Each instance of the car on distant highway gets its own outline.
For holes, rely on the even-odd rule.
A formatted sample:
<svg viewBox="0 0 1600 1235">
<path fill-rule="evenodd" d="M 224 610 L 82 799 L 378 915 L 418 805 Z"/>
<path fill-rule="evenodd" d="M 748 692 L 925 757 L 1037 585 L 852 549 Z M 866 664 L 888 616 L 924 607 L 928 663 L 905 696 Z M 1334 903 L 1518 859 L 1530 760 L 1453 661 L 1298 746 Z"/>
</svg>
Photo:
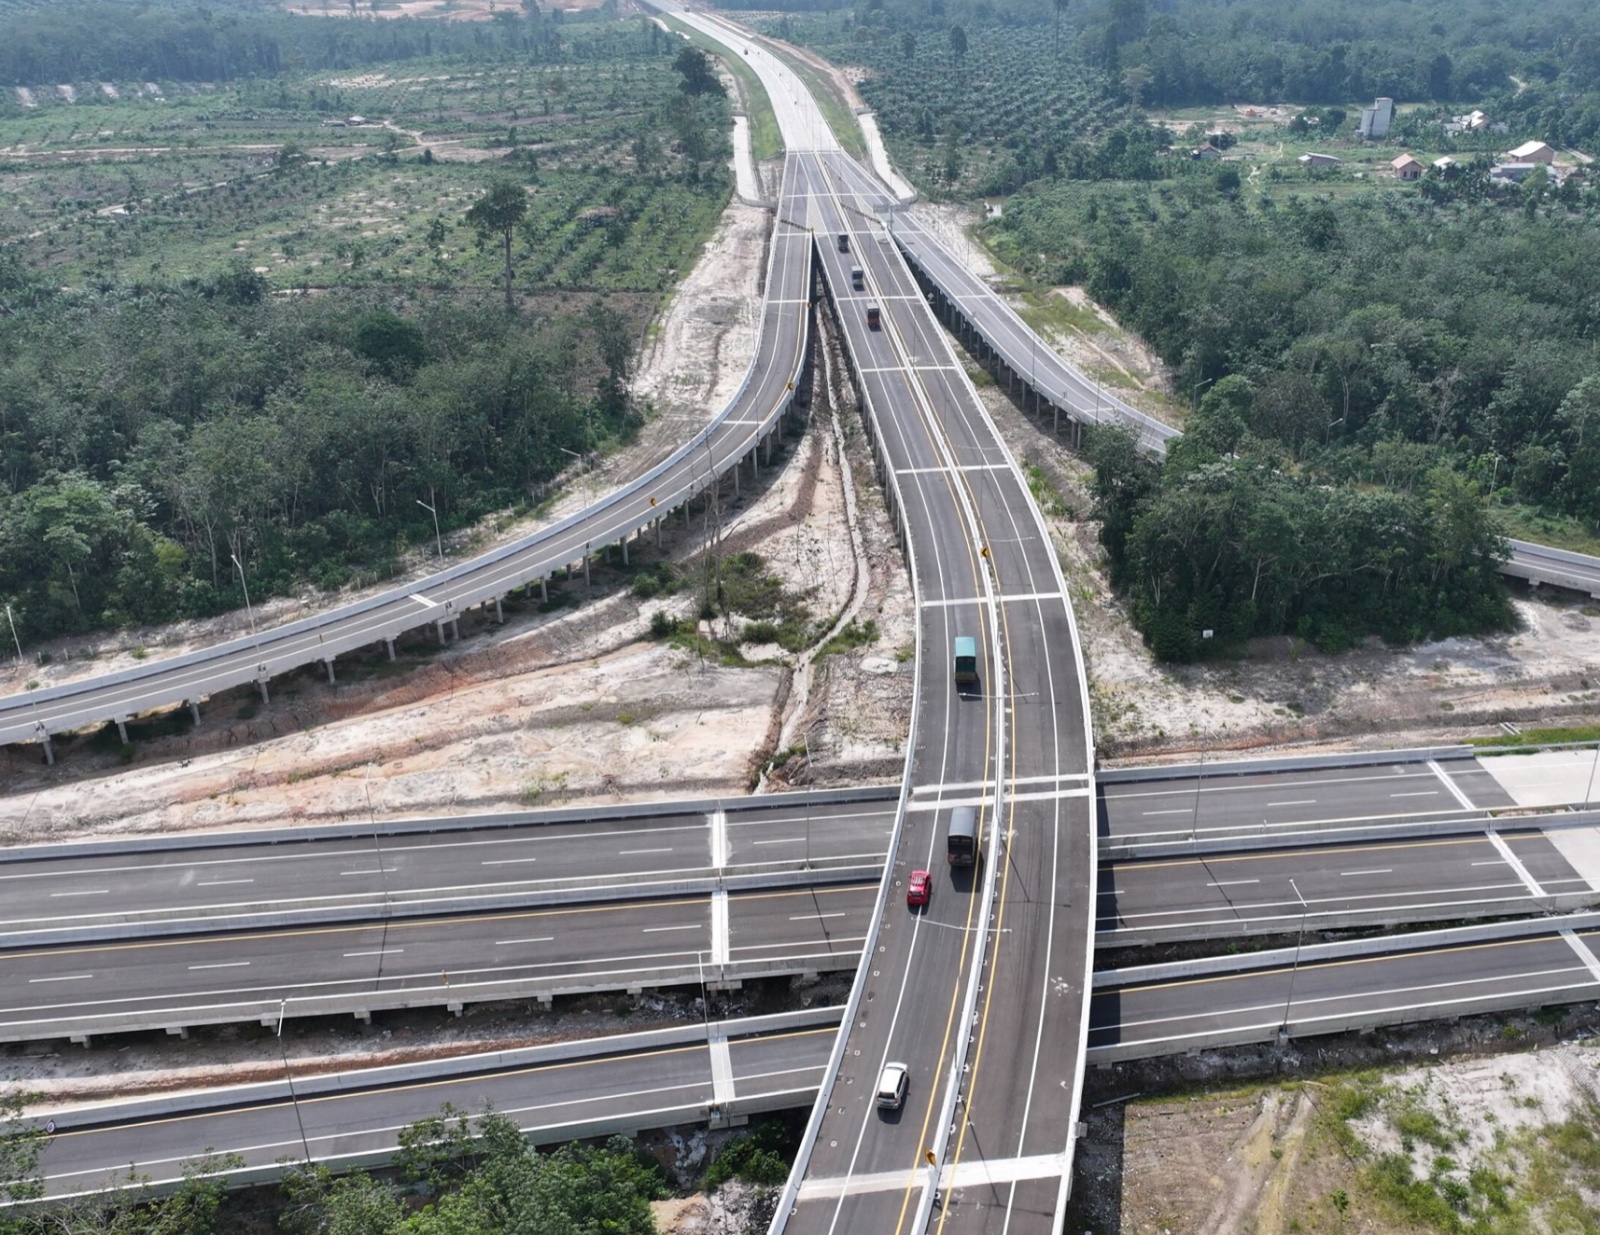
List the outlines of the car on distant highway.
<svg viewBox="0 0 1600 1235">
<path fill-rule="evenodd" d="M 908 908 L 924 907 L 929 904 L 931 889 L 931 876 L 928 870 L 914 870 L 908 878 L 906 898 Z"/>
</svg>

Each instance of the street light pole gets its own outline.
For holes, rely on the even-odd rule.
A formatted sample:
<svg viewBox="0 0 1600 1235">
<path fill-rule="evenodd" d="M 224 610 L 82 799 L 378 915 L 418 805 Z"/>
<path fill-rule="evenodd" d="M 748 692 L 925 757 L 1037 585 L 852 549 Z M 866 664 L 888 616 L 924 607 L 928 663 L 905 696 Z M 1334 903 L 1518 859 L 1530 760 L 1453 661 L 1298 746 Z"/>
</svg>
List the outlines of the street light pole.
<svg viewBox="0 0 1600 1235">
<path fill-rule="evenodd" d="M 1198 399 L 1198 395 L 1199 391 L 1213 382 L 1215 378 L 1208 378 L 1203 381 L 1196 383 L 1192 390 L 1192 415 L 1197 415 Z"/>
<path fill-rule="evenodd" d="M 1285 1001 L 1283 1017 L 1279 1033 L 1280 1042 L 1286 1042 L 1288 1038 L 1288 1028 L 1291 1004 L 1303 942 L 1307 910 L 1307 906 L 1294 878 L 1290 877 L 1289 881 L 1301 908 L 1300 923 L 1291 975 L 1291 979 Z"/>
<path fill-rule="evenodd" d="M 434 487 L 430 485 L 430 502 L 424 502 L 420 499 L 414 499 L 418 505 L 429 511 L 433 518 L 436 535 L 436 548 L 440 562 L 444 563 L 444 557 L 442 549 L 442 539 L 436 506 L 435 492 Z"/>
<path fill-rule="evenodd" d="M 287 997 L 280 1000 L 280 1013 L 276 1033 L 286 1078 L 307 1165 L 311 1166 L 311 1158 L 308 1141 L 293 1082 L 292 1075 L 282 1037 L 286 1013 Z"/>
<path fill-rule="evenodd" d="M 236 554 L 230 553 L 230 557 L 240 574 L 242 588 L 247 609 L 247 613 L 252 635 L 256 635 L 257 631 L 253 616 L 253 611 L 250 600 L 244 566 Z"/>
<path fill-rule="evenodd" d="M 20 666 L 23 659 L 20 641 L 11 607 L 8 602 L 5 606 L 6 613 L 15 642 L 17 651 L 17 662 Z"/>
</svg>

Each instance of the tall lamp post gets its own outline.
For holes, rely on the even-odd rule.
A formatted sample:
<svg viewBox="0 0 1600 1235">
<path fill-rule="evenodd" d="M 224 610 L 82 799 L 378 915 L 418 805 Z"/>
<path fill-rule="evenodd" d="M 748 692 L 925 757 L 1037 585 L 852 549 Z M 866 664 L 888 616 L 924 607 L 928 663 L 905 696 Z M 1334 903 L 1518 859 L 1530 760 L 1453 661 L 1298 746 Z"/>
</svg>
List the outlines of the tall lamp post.
<svg viewBox="0 0 1600 1235">
<path fill-rule="evenodd" d="M 244 566 L 236 554 L 230 553 L 230 557 L 233 563 L 238 570 L 247 610 L 247 616 L 252 634 L 256 636 L 257 630 L 253 615 L 253 611 L 250 600 Z"/>
<path fill-rule="evenodd" d="M 16 646 L 17 656 L 17 663 L 20 665 L 23 659 L 20 641 L 11 607 L 8 602 L 5 606 L 5 610 L 14 640 Z"/>
<path fill-rule="evenodd" d="M 1280 1043 L 1287 1041 L 1289 1036 L 1288 1028 L 1292 999 L 1303 942 L 1307 910 L 1307 906 L 1294 878 L 1290 877 L 1289 881 L 1299 903 L 1301 912 L 1299 929 L 1290 982 L 1284 1005 L 1284 1013 L 1279 1032 Z"/>
<path fill-rule="evenodd" d="M 437 511 L 434 487 L 430 485 L 430 502 L 424 502 L 419 498 L 415 500 L 418 505 L 429 511 L 432 516 L 436 535 L 436 548 L 439 560 L 442 566 L 444 559 L 442 548 L 442 539 Z"/>
</svg>

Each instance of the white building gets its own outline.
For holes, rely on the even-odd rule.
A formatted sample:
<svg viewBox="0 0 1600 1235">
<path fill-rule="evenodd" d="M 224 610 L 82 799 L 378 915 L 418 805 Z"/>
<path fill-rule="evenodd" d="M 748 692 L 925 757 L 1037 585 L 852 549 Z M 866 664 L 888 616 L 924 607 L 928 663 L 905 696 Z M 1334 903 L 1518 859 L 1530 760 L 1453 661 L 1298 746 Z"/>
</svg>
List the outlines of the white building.
<svg viewBox="0 0 1600 1235">
<path fill-rule="evenodd" d="M 1394 115 L 1394 104 L 1392 98 L 1377 98 L 1372 106 L 1362 109 L 1359 133 L 1364 140 L 1377 140 L 1386 136 Z"/>
</svg>

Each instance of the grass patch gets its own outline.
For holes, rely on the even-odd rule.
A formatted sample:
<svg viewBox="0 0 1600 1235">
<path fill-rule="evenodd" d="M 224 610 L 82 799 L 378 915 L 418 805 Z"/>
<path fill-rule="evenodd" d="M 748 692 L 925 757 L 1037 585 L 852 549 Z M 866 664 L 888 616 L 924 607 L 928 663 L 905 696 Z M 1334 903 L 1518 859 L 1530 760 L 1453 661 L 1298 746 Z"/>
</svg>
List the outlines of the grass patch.
<svg viewBox="0 0 1600 1235">
<path fill-rule="evenodd" d="M 1495 512 L 1505 535 L 1510 538 L 1528 541 L 1574 552 L 1600 556 L 1600 531 L 1578 519 L 1553 515 L 1525 505 L 1496 506 Z"/>
<path fill-rule="evenodd" d="M 820 657 L 844 653 L 875 643 L 879 637 L 879 630 L 874 620 L 868 619 L 863 623 L 853 619 L 847 625 L 826 642 L 819 653 Z"/>
<path fill-rule="evenodd" d="M 1470 737 L 1463 739 L 1466 744 L 1482 748 L 1517 747 L 1600 741 L 1600 724 L 1586 726 L 1552 727 L 1527 730 L 1517 734 L 1502 734 L 1486 737 Z"/>
</svg>

